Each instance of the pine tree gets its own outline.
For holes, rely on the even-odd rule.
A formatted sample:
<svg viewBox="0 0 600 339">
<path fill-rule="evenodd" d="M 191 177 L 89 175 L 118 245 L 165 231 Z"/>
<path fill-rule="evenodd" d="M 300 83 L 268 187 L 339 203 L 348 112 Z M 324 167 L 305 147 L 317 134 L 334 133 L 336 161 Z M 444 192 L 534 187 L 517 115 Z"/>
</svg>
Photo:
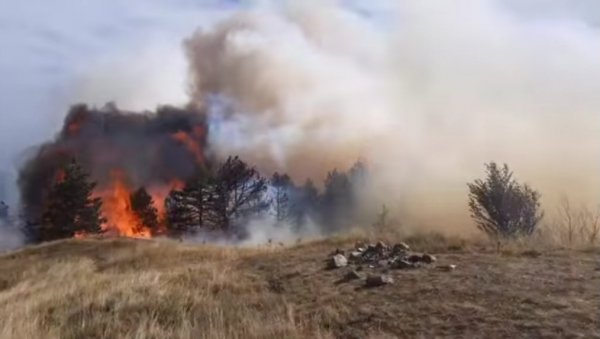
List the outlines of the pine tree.
<svg viewBox="0 0 600 339">
<path fill-rule="evenodd" d="M 312 180 L 308 179 L 303 186 L 296 188 L 291 196 L 291 203 L 290 210 L 291 218 L 297 230 L 298 230 L 307 224 L 310 219 L 314 219 L 317 213 L 320 196 L 317 188 Z"/>
<path fill-rule="evenodd" d="M 101 232 L 101 225 L 106 221 L 101 215 L 101 210 L 102 202 L 100 198 L 93 198 L 92 193 L 97 183 L 89 181 L 89 174 L 73 159 L 68 165 L 64 167 L 64 176 L 55 182 L 48 195 L 42 216 L 42 220 L 38 236 L 38 240 L 47 241 L 64 238 L 69 238 L 80 232 L 88 234 L 96 234 Z"/>
<path fill-rule="evenodd" d="M 215 171 L 207 171 L 202 173 L 194 180 L 188 182 L 182 191 L 172 191 L 166 201 L 167 217 L 167 228 L 169 235 L 178 237 L 186 233 L 193 233 L 201 228 L 210 231 L 219 231 L 228 235 L 232 235 L 241 230 L 233 228 L 241 222 L 259 214 L 268 208 L 268 203 L 265 198 L 265 193 L 267 189 L 267 180 L 260 175 L 256 169 L 250 167 L 237 157 L 230 157 Z"/>
<path fill-rule="evenodd" d="M 268 209 L 269 204 L 265 197 L 265 193 L 267 190 L 267 181 L 255 168 L 251 167 L 236 156 L 230 157 L 219 167 L 215 176 L 215 180 L 214 193 L 211 198 L 211 205 L 213 221 L 226 233 L 235 233 L 235 227 L 239 221 L 243 221 L 258 215 Z"/>
<path fill-rule="evenodd" d="M 211 221 L 209 216 L 210 210 L 210 201 L 213 189 L 212 178 L 205 172 L 196 179 L 189 181 L 182 190 L 172 190 L 165 202 L 167 216 L 166 225 L 168 236 L 178 237 L 187 233 L 192 233 L 202 227 L 207 228 L 215 228 L 215 226 Z"/>
<path fill-rule="evenodd" d="M 130 199 L 132 210 L 140 220 L 139 225 L 137 225 L 137 231 L 141 231 L 145 227 L 149 228 L 152 234 L 155 235 L 159 232 L 159 225 L 158 212 L 153 199 L 148 193 L 144 187 L 142 187 L 132 193 Z"/>
<path fill-rule="evenodd" d="M 349 224 L 351 221 L 351 217 L 355 207 L 353 204 L 353 188 L 349 176 L 344 172 L 340 172 L 336 169 L 329 173 L 325 181 L 325 186 L 323 194 L 320 200 L 320 212 L 321 222 L 328 227 L 331 232 L 338 231 Z"/>
</svg>

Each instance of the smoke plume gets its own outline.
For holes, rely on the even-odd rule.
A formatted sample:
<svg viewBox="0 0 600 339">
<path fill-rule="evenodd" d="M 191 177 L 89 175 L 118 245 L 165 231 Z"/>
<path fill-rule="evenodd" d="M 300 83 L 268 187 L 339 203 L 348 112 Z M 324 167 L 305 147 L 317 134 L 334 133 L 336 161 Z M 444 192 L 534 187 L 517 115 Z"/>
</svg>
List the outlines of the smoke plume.
<svg viewBox="0 0 600 339">
<path fill-rule="evenodd" d="M 27 214 L 38 215 L 43 196 L 64 159 L 75 154 L 101 185 L 108 185 L 116 168 L 125 170 L 130 187 L 160 183 L 166 185 L 173 179 L 187 177 L 207 153 L 220 159 L 237 154 L 267 175 L 276 171 L 290 174 L 297 184 L 310 177 L 319 184 L 332 168 L 347 170 L 358 158 L 367 163 L 372 178 L 361 196 L 366 211 L 372 213 L 385 203 L 401 222 L 412 227 L 452 231 L 470 229 L 466 205 L 466 182 L 483 175 L 485 161 L 507 162 L 519 178 L 542 192 L 544 208 L 552 209 L 562 193 L 584 203 L 598 203 L 600 179 L 600 125 L 596 122 L 600 106 L 600 29 L 581 15 L 553 16 L 533 15 L 499 0 L 466 1 L 375 1 L 360 5 L 355 1 L 324 1 L 267 1 L 253 2 L 213 24 L 201 28 L 183 41 L 189 64 L 189 105 L 185 110 L 163 109 L 156 113 L 138 114 L 73 107 L 57 140 L 43 146 L 21 172 L 21 191 Z M 120 75 L 103 68 L 101 79 L 86 78 L 85 100 L 93 101 L 96 94 L 104 100 Z M 133 98 L 138 107 L 146 94 L 155 92 L 163 83 L 141 84 L 137 86 L 120 86 L 117 98 Z"/>
<path fill-rule="evenodd" d="M 53 184 L 60 179 L 62 169 L 71 159 L 75 159 L 91 172 L 91 179 L 99 184 L 96 193 L 104 199 L 104 213 L 109 215 L 109 220 L 120 225 L 129 222 L 119 222 L 128 209 L 123 203 L 129 201 L 129 194 L 139 187 L 146 187 L 154 197 L 157 208 L 162 208 L 164 199 L 171 189 L 179 186 L 207 162 L 205 150 L 206 127 L 204 114 L 192 109 L 182 109 L 163 107 L 154 112 L 137 113 L 118 110 L 114 105 L 109 104 L 102 109 L 95 109 L 82 105 L 73 106 L 65 119 L 63 128 L 56 139 L 41 146 L 31 157 L 21 170 L 19 180 L 24 216 L 31 222 L 38 222 L 43 209 L 48 192 Z M 121 235 L 129 235 L 129 230 L 118 230 Z"/>
<path fill-rule="evenodd" d="M 515 170 L 517 177 L 539 189 L 543 193 L 545 206 L 551 208 L 559 195 L 567 194 L 586 202 L 597 202 L 600 177 L 600 128 L 596 120 L 600 105 L 600 30 L 584 22 L 559 18 L 532 18 L 510 10 L 499 1 L 445 1 L 433 3 L 418 1 L 379 2 L 359 8 L 332 1 L 301 5 L 263 5 L 235 14 L 211 28 L 198 31 L 184 43 L 190 64 L 192 102 L 208 109 L 211 128 L 210 145 L 218 155 L 238 154 L 268 172 L 277 170 L 288 172 L 298 181 L 308 177 L 320 179 L 333 167 L 346 168 L 359 157 L 368 163 L 375 178 L 364 200 L 373 207 L 386 203 L 405 221 L 418 227 L 453 229 L 467 227 L 466 182 L 482 175 L 484 163 L 490 161 L 506 162 Z"/>
</svg>

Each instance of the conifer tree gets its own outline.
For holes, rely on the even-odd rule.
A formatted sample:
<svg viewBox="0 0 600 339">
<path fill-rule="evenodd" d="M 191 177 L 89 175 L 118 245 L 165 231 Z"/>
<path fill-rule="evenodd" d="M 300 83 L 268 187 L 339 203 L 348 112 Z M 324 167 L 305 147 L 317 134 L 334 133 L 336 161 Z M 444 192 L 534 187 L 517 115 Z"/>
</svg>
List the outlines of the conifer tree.
<svg viewBox="0 0 600 339">
<path fill-rule="evenodd" d="M 139 223 L 137 226 L 139 232 L 145 227 L 149 228 L 152 234 L 155 235 L 159 233 L 159 223 L 158 212 L 153 199 L 143 186 L 133 193 L 132 193 L 130 198 L 132 210 L 139 219 Z"/>
<path fill-rule="evenodd" d="M 73 159 L 70 163 L 63 168 L 63 174 L 57 180 L 52 187 L 48 195 L 46 204 L 43 210 L 41 223 L 38 236 L 38 240 L 47 241 L 64 238 L 69 238 L 80 232 L 88 234 L 96 234 L 101 232 L 101 225 L 106 221 L 101 215 L 101 210 L 102 202 L 100 198 L 93 198 L 92 195 L 96 183 L 89 180 L 89 174 Z"/>
<path fill-rule="evenodd" d="M 178 237 L 186 233 L 192 233 L 200 227 L 211 228 L 215 226 L 210 223 L 209 217 L 210 209 L 210 198 L 212 194 L 213 186 L 211 185 L 212 181 L 208 174 L 204 174 L 193 180 L 190 180 L 182 190 L 174 190 L 170 193 L 165 202 L 166 212 L 166 226 L 168 235 Z"/>
</svg>

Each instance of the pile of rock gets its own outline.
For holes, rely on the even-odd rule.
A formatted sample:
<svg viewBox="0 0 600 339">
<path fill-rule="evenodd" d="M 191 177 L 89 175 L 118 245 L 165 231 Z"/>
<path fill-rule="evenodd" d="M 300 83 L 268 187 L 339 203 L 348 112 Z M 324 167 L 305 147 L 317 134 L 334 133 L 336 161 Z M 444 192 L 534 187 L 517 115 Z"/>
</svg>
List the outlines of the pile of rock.
<svg viewBox="0 0 600 339">
<path fill-rule="evenodd" d="M 419 253 L 411 252 L 410 247 L 406 244 L 401 242 L 390 247 L 381 241 L 376 244 L 363 245 L 359 243 L 349 254 L 347 260 L 349 263 L 361 266 L 365 265 L 371 268 L 385 268 L 402 269 L 419 268 L 426 264 L 430 264 L 436 261 L 435 256 L 425 253 Z M 343 251 L 337 250 L 336 253 L 338 263 L 344 255 Z"/>
<path fill-rule="evenodd" d="M 380 286 L 393 283 L 393 278 L 385 273 L 391 269 L 415 269 L 436 262 L 436 257 L 426 253 L 420 253 L 412 252 L 410 248 L 407 244 L 401 242 L 394 245 L 390 246 L 381 241 L 375 244 L 356 244 L 355 248 L 347 252 L 338 249 L 332 254 L 328 261 L 328 268 L 335 269 L 348 266 L 352 266 L 352 270 L 344 276 L 344 280 L 348 281 L 358 279 L 362 279 L 361 271 L 366 268 L 373 269 L 382 269 L 384 274 L 368 274 L 365 280 L 368 287 Z"/>
</svg>

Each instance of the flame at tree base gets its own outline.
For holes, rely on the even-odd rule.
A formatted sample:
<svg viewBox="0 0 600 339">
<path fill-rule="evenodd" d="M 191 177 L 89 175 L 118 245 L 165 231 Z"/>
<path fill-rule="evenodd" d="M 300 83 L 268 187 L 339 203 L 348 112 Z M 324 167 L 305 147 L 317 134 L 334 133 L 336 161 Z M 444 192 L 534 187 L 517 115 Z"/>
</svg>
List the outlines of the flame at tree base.
<svg viewBox="0 0 600 339">
<path fill-rule="evenodd" d="M 131 190 L 126 183 L 125 178 L 125 173 L 120 170 L 112 170 L 111 175 L 112 182 L 110 186 L 97 192 L 96 196 L 102 199 L 103 203 L 102 208 L 102 214 L 108 220 L 102 226 L 104 233 L 108 235 L 147 239 L 152 237 L 152 232 L 133 211 L 131 203 Z"/>
<path fill-rule="evenodd" d="M 119 170 L 113 170 L 111 173 L 111 181 L 108 186 L 97 189 L 94 193 L 94 197 L 102 199 L 103 203 L 101 212 L 106 221 L 101 226 L 104 236 L 112 236 L 145 239 L 165 233 L 164 223 L 160 222 L 158 229 L 153 230 L 145 224 L 142 219 L 137 215 L 132 206 L 131 198 L 133 190 L 127 183 L 125 171 Z M 166 214 L 164 203 L 171 190 L 177 189 L 181 189 L 185 186 L 182 180 L 174 179 L 169 184 L 159 185 L 154 185 L 148 189 L 157 212 L 158 221 L 165 220 Z M 74 238 L 81 239 L 91 236 L 91 234 L 81 231 L 74 234 Z"/>
</svg>

